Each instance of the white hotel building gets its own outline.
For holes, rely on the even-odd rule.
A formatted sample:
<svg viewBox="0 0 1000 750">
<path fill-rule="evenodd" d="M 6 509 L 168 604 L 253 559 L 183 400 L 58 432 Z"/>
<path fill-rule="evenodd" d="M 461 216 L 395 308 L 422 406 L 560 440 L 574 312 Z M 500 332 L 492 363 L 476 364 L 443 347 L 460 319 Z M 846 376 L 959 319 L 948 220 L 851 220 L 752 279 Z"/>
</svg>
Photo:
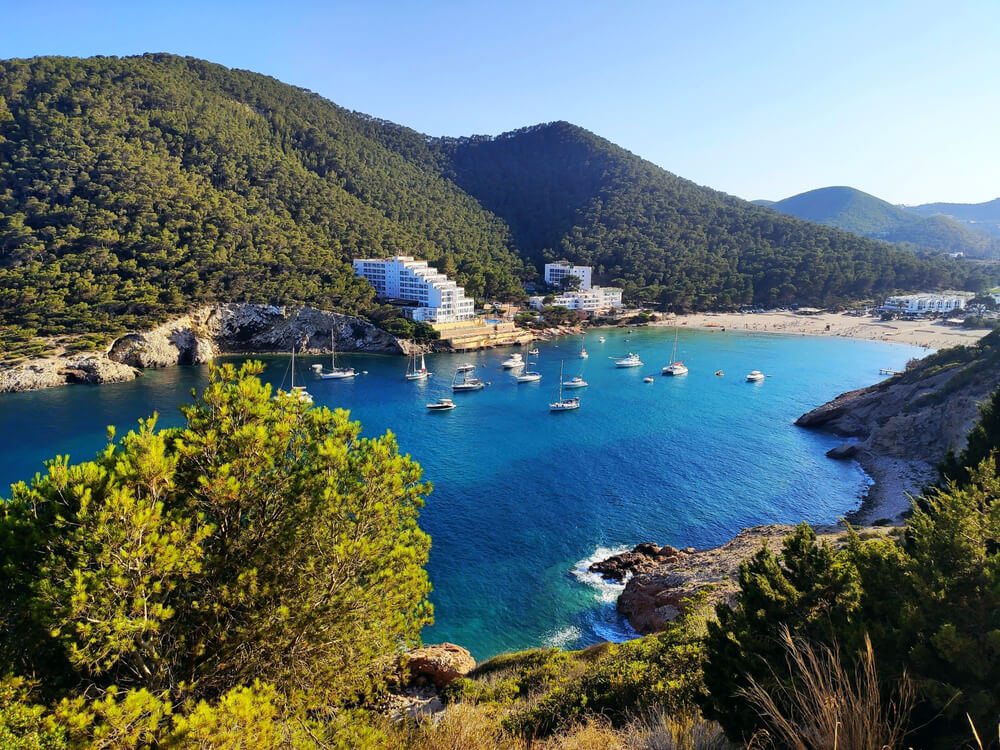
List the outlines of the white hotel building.
<svg viewBox="0 0 1000 750">
<path fill-rule="evenodd" d="M 886 312 L 893 312 L 919 315 L 950 312 L 964 309 L 967 300 L 974 295 L 968 294 L 938 294 L 929 293 L 921 294 L 888 297 L 880 309 Z"/>
<path fill-rule="evenodd" d="M 352 261 L 355 274 L 366 278 L 375 289 L 379 297 L 413 303 L 413 305 L 401 307 L 403 314 L 412 320 L 431 323 L 450 323 L 475 319 L 474 300 L 465 296 L 464 288 L 458 285 L 424 261 L 418 261 L 408 255 L 384 259 L 360 259 Z"/>
<path fill-rule="evenodd" d="M 568 276 L 575 276 L 581 279 L 579 290 L 591 290 L 591 278 L 592 268 L 588 266 L 577 266 L 565 261 L 557 261 L 559 262 L 545 264 L 544 269 L 544 279 L 546 283 L 552 286 L 560 286 L 562 279 Z"/>
</svg>

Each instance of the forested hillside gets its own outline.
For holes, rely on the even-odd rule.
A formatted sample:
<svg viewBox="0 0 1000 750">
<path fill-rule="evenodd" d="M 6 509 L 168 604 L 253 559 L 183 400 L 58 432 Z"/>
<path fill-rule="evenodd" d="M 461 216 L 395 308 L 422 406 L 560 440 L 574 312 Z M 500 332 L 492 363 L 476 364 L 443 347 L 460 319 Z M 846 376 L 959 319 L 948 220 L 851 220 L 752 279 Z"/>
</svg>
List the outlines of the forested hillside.
<svg viewBox="0 0 1000 750">
<path fill-rule="evenodd" d="M 993 237 L 1000 238 L 1000 197 L 993 200 L 976 204 L 950 203 L 932 203 L 913 206 L 905 206 L 905 210 L 925 216 L 944 216 L 961 223 L 974 231 Z"/>
<path fill-rule="evenodd" d="M 961 252 L 971 257 L 994 258 L 1000 253 L 1000 243 L 969 228 L 946 216 L 938 214 L 922 216 L 851 187 L 828 187 L 810 191 L 775 202 L 755 201 L 786 214 L 835 227 L 876 239 L 911 244 L 941 252 Z"/>
<path fill-rule="evenodd" d="M 623 285 L 632 300 L 685 308 L 797 302 L 825 304 L 901 289 L 984 286 L 990 280 L 979 265 L 924 259 L 890 246 L 783 216 L 678 178 L 579 128 L 563 123 L 532 127 L 493 138 L 433 139 L 398 125 L 344 110 L 319 96 L 264 76 L 192 59 L 159 54 L 128 58 L 41 58 L 0 62 L 0 347 L 33 351 L 22 343 L 40 335 L 94 333 L 91 341 L 150 324 L 210 301 L 304 304 L 361 315 L 379 324 L 399 314 L 375 302 L 369 284 L 352 277 L 351 258 L 406 253 L 431 261 L 481 300 L 520 298 L 522 280 L 535 276 L 540 261 L 561 256 L 595 266 L 599 280 Z"/>
<path fill-rule="evenodd" d="M 783 215 L 684 180 L 579 127 L 561 122 L 527 128 L 498 136 L 441 140 L 455 182 L 482 202 L 485 207 L 508 222 L 520 250 L 534 263 L 560 257 L 594 266 L 600 281 L 622 285 L 634 297 L 659 304 L 701 308 L 751 303 L 766 304 L 797 302 L 825 304 L 898 290 L 974 285 L 972 266 L 919 257 L 905 250 Z"/>
<path fill-rule="evenodd" d="M 42 334 L 85 331 L 114 332 L 157 320 L 208 300 L 306 303 L 379 318 L 368 283 L 354 279 L 349 261 L 359 256 L 407 253 L 438 263 L 479 298 L 519 294 L 521 263 L 512 250 L 506 227 L 428 166 L 429 150 L 414 150 L 421 137 L 348 112 L 308 92 L 256 74 L 165 54 L 130 58 L 43 58 L 0 62 L 0 324 Z"/>
</svg>

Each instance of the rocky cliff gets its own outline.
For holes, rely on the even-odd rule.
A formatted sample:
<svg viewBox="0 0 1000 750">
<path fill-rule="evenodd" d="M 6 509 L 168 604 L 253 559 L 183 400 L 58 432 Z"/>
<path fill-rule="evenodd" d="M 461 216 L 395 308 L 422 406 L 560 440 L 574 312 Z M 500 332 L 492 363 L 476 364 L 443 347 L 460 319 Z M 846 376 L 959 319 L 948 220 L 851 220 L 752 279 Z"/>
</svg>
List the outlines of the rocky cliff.
<svg viewBox="0 0 1000 750">
<path fill-rule="evenodd" d="M 936 466 L 950 450 L 960 451 L 964 446 L 967 434 L 977 419 L 979 406 L 1000 384 L 1000 334 L 993 332 L 973 346 L 943 350 L 910 365 L 905 372 L 870 387 L 848 392 L 800 417 L 795 423 L 803 427 L 820 429 L 848 439 L 828 453 L 831 458 L 856 459 L 875 481 L 867 508 L 862 509 L 861 522 L 882 516 L 892 518 L 910 507 L 906 493 L 917 494 L 923 485 L 936 478 Z"/>
<path fill-rule="evenodd" d="M 411 345 L 358 318 L 308 307 L 287 307 L 253 304 L 220 304 L 199 309 L 146 332 L 129 334 L 113 342 L 106 354 L 69 355 L 40 358 L 0 370 L 0 393 L 32 390 L 74 383 L 95 383 L 117 382 L 138 377 L 141 368 L 165 367 L 180 364 L 202 364 L 221 354 L 242 353 L 289 352 L 293 346 L 312 352 L 329 351 L 332 332 L 338 350 L 406 354 Z"/>
</svg>

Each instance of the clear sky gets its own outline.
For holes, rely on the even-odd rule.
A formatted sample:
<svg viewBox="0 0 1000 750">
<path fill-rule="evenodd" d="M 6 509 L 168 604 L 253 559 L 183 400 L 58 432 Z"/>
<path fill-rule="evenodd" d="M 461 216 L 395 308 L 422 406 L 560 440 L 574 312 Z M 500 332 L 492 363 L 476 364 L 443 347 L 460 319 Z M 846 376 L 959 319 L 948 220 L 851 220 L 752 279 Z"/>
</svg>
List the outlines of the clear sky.
<svg viewBox="0 0 1000 750">
<path fill-rule="evenodd" d="M 0 57 L 122 55 L 167 51 L 261 72 L 320 93 L 340 105 L 415 128 L 430 135 L 494 134 L 544 121 L 567 120 L 588 129 L 683 177 L 746 198 L 781 198 L 817 187 L 848 184 L 896 203 L 981 202 L 1000 195 L 1000 0 L 930 2 L 923 0 L 744 2 L 737 0 L 505 0 L 501 2 L 346 0 L 244 0 L 240 2 L 123 0 L 0 0 Z"/>
</svg>

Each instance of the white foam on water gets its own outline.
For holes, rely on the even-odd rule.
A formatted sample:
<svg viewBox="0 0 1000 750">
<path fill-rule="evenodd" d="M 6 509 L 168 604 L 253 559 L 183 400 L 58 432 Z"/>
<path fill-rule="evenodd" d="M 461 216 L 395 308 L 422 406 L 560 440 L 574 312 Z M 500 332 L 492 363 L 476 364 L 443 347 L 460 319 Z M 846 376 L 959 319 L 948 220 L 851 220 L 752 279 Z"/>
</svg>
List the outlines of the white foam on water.
<svg viewBox="0 0 1000 750">
<path fill-rule="evenodd" d="M 570 626 L 546 635 L 543 642 L 546 647 L 565 649 L 566 648 L 575 645 L 582 635 L 580 629 L 574 626 Z"/>
<path fill-rule="evenodd" d="M 573 568 L 572 573 L 577 580 L 591 588 L 595 589 L 595 599 L 601 602 L 612 604 L 616 602 L 618 597 L 624 589 L 624 584 L 605 580 L 599 574 L 588 571 L 589 566 L 614 555 L 628 551 L 630 547 L 626 546 L 614 547 L 597 547 L 592 555 L 576 563 Z"/>
</svg>

